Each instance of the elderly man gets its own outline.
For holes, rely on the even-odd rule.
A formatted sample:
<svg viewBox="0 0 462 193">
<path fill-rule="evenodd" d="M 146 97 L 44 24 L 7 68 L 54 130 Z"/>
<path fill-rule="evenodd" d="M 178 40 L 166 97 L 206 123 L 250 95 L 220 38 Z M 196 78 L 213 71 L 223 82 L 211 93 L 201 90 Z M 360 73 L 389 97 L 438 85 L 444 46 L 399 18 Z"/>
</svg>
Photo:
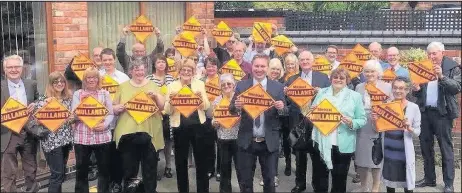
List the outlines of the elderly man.
<svg viewBox="0 0 462 193">
<path fill-rule="evenodd" d="M 146 55 L 146 49 L 144 44 L 140 43 L 135 43 L 132 47 L 132 55 L 131 56 L 127 54 L 125 49 L 126 43 L 126 39 L 129 33 L 129 26 L 123 28 L 122 34 L 123 34 L 117 46 L 116 53 L 117 58 L 119 61 L 125 73 L 128 73 L 128 70 L 130 62 L 131 61 L 138 58 L 139 59 L 145 60 L 148 65 L 147 74 L 152 74 L 153 68 L 153 63 L 156 54 L 163 54 L 164 49 L 164 45 L 160 35 L 160 31 L 156 26 L 155 32 L 157 39 L 157 44 L 155 49 L 148 55 Z"/>
<path fill-rule="evenodd" d="M 25 184 L 26 192 L 36 192 L 39 190 L 39 186 L 36 181 L 37 162 L 36 158 L 38 141 L 35 137 L 28 133 L 25 127 L 18 134 L 1 125 L 1 142 L 2 164 L 2 172 L 1 181 L 5 192 L 17 192 L 16 183 L 18 165 L 17 154 L 21 155 L 22 168 L 24 171 Z M 13 98 L 28 107 L 29 114 L 35 106 L 34 101 L 38 99 L 39 95 L 36 82 L 28 79 L 23 79 L 21 78 L 23 70 L 23 59 L 17 55 L 13 55 L 5 58 L 3 62 L 3 67 L 7 80 L 1 80 L 1 107 L 2 109 L 9 97 Z"/>
<path fill-rule="evenodd" d="M 372 59 L 380 60 L 378 61 L 380 62 L 382 66 L 384 63 L 385 62 L 381 61 L 382 52 L 383 50 L 381 44 L 377 42 L 372 42 L 368 47 L 368 49 L 372 56 Z"/>
<path fill-rule="evenodd" d="M 435 162 L 433 144 L 434 146 L 434 136 L 436 136 L 440 149 L 442 157 L 442 168 L 443 180 L 445 184 L 444 192 L 454 192 L 453 186 L 454 176 L 454 154 L 452 140 L 452 136 L 453 120 L 460 116 L 459 104 L 456 95 L 460 93 L 461 89 L 461 71 L 455 61 L 443 55 L 444 49 L 444 45 L 440 42 L 433 42 L 428 45 L 427 50 L 428 57 L 432 60 L 433 65 L 433 69 L 438 79 L 425 84 L 412 86 L 414 93 L 417 98 L 416 104 L 418 104 L 422 113 L 421 133 L 419 137 L 422 155 L 424 159 L 424 170 L 425 178 L 416 182 L 416 187 L 423 187 L 427 186 L 436 187 Z"/>
<path fill-rule="evenodd" d="M 409 74 L 408 70 L 402 67 L 401 66 L 399 63 L 400 57 L 398 48 L 394 47 L 391 47 L 387 49 L 387 59 L 388 63 L 382 63 L 382 68 L 383 70 L 388 69 L 392 70 L 397 76 L 401 76 L 409 78 Z"/>
<path fill-rule="evenodd" d="M 332 69 L 333 70 L 337 68 L 340 64 L 341 63 L 337 60 L 338 52 L 338 47 L 334 45 L 329 45 L 326 50 L 325 52 L 325 56 L 330 63 L 331 63 Z"/>
</svg>

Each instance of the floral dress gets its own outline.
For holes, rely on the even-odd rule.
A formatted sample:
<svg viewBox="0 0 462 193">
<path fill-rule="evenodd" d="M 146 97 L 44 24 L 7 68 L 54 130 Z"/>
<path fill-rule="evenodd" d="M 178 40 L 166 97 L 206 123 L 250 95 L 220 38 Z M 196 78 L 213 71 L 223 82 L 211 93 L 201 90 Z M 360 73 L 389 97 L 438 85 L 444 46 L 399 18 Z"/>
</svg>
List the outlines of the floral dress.
<svg viewBox="0 0 462 193">
<path fill-rule="evenodd" d="M 68 144 L 71 144 L 73 140 L 73 133 L 71 123 L 74 121 L 67 119 L 63 124 L 56 132 L 51 132 L 44 138 L 40 139 L 41 145 L 43 149 L 45 152 L 49 152 L 56 148 L 64 146 Z M 45 96 L 40 96 L 36 103 L 33 113 L 34 113 L 44 106 L 46 103 L 45 99 L 48 97 Z M 66 108 L 70 110 L 71 109 L 71 105 L 72 99 L 70 98 L 68 99 L 60 100 L 61 104 L 63 104 Z M 34 125 L 42 125 L 34 118 L 32 118 L 29 124 Z"/>
</svg>

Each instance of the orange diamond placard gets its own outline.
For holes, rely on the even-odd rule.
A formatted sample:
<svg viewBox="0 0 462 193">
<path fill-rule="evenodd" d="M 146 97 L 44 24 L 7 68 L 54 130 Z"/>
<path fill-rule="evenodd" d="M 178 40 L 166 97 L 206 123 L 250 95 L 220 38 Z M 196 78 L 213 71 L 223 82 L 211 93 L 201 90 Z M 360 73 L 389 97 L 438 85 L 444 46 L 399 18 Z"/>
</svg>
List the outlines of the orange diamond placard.
<svg viewBox="0 0 462 193">
<path fill-rule="evenodd" d="M 271 23 L 255 22 L 254 23 L 252 33 L 253 39 L 254 37 L 254 42 L 269 42 L 271 41 L 272 29 L 272 25 Z"/>
<path fill-rule="evenodd" d="M 290 48 L 294 45 L 290 39 L 283 35 L 279 35 L 271 39 L 271 43 L 274 48 L 277 55 L 281 56 L 286 53 L 290 52 Z"/>
<path fill-rule="evenodd" d="M 432 60 L 427 59 L 422 61 L 416 62 L 411 62 L 408 64 L 408 68 L 410 76 L 410 78 L 414 84 L 422 84 L 427 83 L 431 81 L 437 80 L 437 77 L 433 69 L 433 65 L 431 61 Z"/>
<path fill-rule="evenodd" d="M 228 98 L 224 97 L 217 105 L 214 109 L 213 116 L 216 121 L 224 128 L 226 129 L 230 129 L 235 126 L 238 121 L 240 120 L 240 116 L 238 115 L 232 115 L 229 110 L 230 102 L 230 100 Z"/>
<path fill-rule="evenodd" d="M 78 78 L 81 80 L 83 79 L 83 74 L 86 69 L 92 67 L 96 67 L 96 66 L 93 62 L 93 61 L 83 54 L 79 53 L 78 55 L 74 56 L 73 60 L 71 64 L 71 68 Z"/>
<path fill-rule="evenodd" d="M 24 126 L 28 120 L 29 116 L 27 107 L 20 102 L 11 97 L 9 98 L 8 98 L 1 110 L 1 124 L 17 134 L 19 134 Z M 5 92 L 7 91 L 2 91 Z"/>
<path fill-rule="evenodd" d="M 51 98 L 51 100 L 44 106 L 37 111 L 34 115 L 38 122 L 40 123 L 51 131 L 55 133 L 70 116 L 71 115 L 69 110 L 55 98 Z"/>
<path fill-rule="evenodd" d="M 290 78 L 298 73 L 292 71 L 291 72 L 287 72 L 284 77 L 284 80 L 286 83 L 289 79 Z"/>
<path fill-rule="evenodd" d="M 113 78 L 108 75 L 104 75 L 102 79 L 102 84 L 101 88 L 109 92 L 112 100 L 114 100 L 115 93 L 118 91 L 119 87 L 119 83 L 113 79 Z"/>
<path fill-rule="evenodd" d="M 386 82 L 389 83 L 391 83 L 397 76 L 395 72 L 390 69 L 386 69 L 385 71 L 384 69 L 383 75 L 381 79 Z"/>
<path fill-rule="evenodd" d="M 352 52 L 350 52 L 341 62 L 339 67 L 345 68 L 349 73 L 351 79 L 356 78 L 363 70 L 363 66 L 360 62 L 356 55 Z"/>
<path fill-rule="evenodd" d="M 192 34 L 194 37 L 200 34 L 201 34 L 202 29 L 201 25 L 197 19 L 193 16 L 192 16 L 183 24 L 182 28 L 184 32 L 188 32 Z"/>
<path fill-rule="evenodd" d="M 167 73 L 171 75 L 172 76 L 176 79 L 178 74 L 177 66 L 175 64 L 175 60 L 168 58 L 167 59 Z"/>
<path fill-rule="evenodd" d="M 154 32 L 154 27 L 149 19 L 143 15 L 140 15 L 130 26 L 130 30 L 135 36 L 135 37 L 139 42 L 144 43 L 149 36 Z"/>
<path fill-rule="evenodd" d="M 224 46 L 227 41 L 233 36 L 233 32 L 228 26 L 225 22 L 221 21 L 219 23 L 211 32 L 213 36 L 220 45 Z"/>
<path fill-rule="evenodd" d="M 189 32 L 186 31 L 176 36 L 172 44 L 178 51 L 183 57 L 186 57 L 194 55 L 198 46 L 194 38 L 193 34 L 192 34 Z"/>
<path fill-rule="evenodd" d="M 201 105 L 203 101 L 202 100 L 202 99 L 195 94 L 188 86 L 184 86 L 177 94 L 170 99 L 170 104 L 185 117 L 189 117 L 192 113 L 198 109 L 199 105 Z"/>
<path fill-rule="evenodd" d="M 370 96 L 371 104 L 373 105 L 377 105 L 382 104 L 388 100 L 389 98 L 389 96 L 385 94 L 385 93 L 375 86 L 371 84 L 366 84 L 365 89 L 369 95 Z"/>
<path fill-rule="evenodd" d="M 401 105 L 401 102 L 397 101 L 395 102 L 388 103 L 372 106 L 372 112 L 376 113 L 378 115 L 378 119 L 376 121 L 376 130 L 379 132 L 387 131 L 392 130 L 400 130 L 404 128 L 404 112 Z"/>
<path fill-rule="evenodd" d="M 143 91 L 142 91 L 137 94 L 130 100 L 126 103 L 124 104 L 125 108 L 129 114 L 130 114 L 137 124 L 141 124 L 142 123 L 158 111 L 159 109 L 154 101 Z"/>
<path fill-rule="evenodd" d="M 257 84 L 255 85 L 239 95 L 238 98 L 239 98 L 244 102 L 243 109 L 253 118 L 251 119 L 255 119 L 265 111 L 273 106 L 274 100 L 263 88 L 261 84 Z"/>
<path fill-rule="evenodd" d="M 109 112 L 105 106 L 92 96 L 89 96 L 84 98 L 74 111 L 75 115 L 88 127 L 91 129 L 98 125 L 98 124 L 103 122 Z"/>
<path fill-rule="evenodd" d="M 314 96 L 316 92 L 314 88 L 308 83 L 301 78 L 299 76 L 287 89 L 287 91 L 286 95 L 300 108 L 304 107 L 307 103 L 311 101 Z"/>
<path fill-rule="evenodd" d="M 351 52 L 354 53 L 360 62 L 361 65 L 364 65 L 366 61 L 371 59 L 372 57 L 372 56 L 369 51 L 360 44 L 359 43 L 355 45 Z"/>
<path fill-rule="evenodd" d="M 337 128 L 340 123 L 342 115 L 341 114 L 327 99 L 324 99 L 320 104 L 316 106 L 316 108 L 311 111 L 307 116 L 313 123 L 322 134 L 326 136 L 328 135 Z"/>
<path fill-rule="evenodd" d="M 205 84 L 205 88 L 207 95 L 209 101 L 213 102 L 217 96 L 218 96 L 222 93 L 221 92 L 219 84 L 219 78 L 217 75 L 215 78 L 208 80 Z"/>
<path fill-rule="evenodd" d="M 220 74 L 228 73 L 233 74 L 234 78 L 238 81 L 242 80 L 243 76 L 244 78 L 246 74 L 242 69 L 235 59 L 231 59 L 225 65 L 224 64 L 220 70 L 219 69 Z"/>
<path fill-rule="evenodd" d="M 313 63 L 312 68 L 313 71 L 317 71 L 323 73 L 327 75 L 329 75 L 332 69 L 332 65 L 331 64 L 325 56 L 319 55 L 315 57 L 314 65 Z"/>
</svg>

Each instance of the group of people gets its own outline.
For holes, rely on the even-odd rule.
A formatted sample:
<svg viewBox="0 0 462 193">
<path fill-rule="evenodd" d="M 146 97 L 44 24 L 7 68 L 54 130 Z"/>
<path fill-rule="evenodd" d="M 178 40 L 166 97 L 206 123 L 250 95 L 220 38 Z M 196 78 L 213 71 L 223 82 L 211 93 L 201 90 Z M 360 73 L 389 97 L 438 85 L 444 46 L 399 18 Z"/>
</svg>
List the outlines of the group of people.
<svg viewBox="0 0 462 193">
<path fill-rule="evenodd" d="M 92 96 L 107 108 L 109 114 L 93 128 L 89 128 L 76 115 L 71 115 L 57 131 L 38 137 L 28 132 L 28 128 L 41 125 L 31 116 L 21 133 L 15 133 L 2 126 L 2 184 L 6 192 L 16 192 L 16 171 L 18 167 L 17 152 L 21 155 L 25 179 L 25 191 L 37 192 L 39 188 L 36 179 L 36 154 L 39 140 L 51 171 L 48 192 L 61 192 L 70 150 L 74 147 L 76 163 L 75 192 L 89 192 L 89 175 L 92 165 L 96 165 L 98 172 L 98 192 L 128 192 L 135 191 L 140 165 L 145 192 L 156 192 L 157 182 L 163 177 L 172 178 L 172 154 L 174 158 L 178 192 L 189 192 L 188 168 L 191 164 L 191 153 L 195 163 L 197 192 L 209 192 L 209 180 L 214 176 L 220 183 L 220 192 L 232 192 L 232 180 L 233 163 L 241 192 L 254 192 L 253 182 L 257 158 L 261 167 L 263 192 L 275 192 L 278 184 L 278 157 L 285 157 L 284 175 L 291 176 L 291 160 L 294 153 L 296 165 L 294 193 L 302 192 L 306 189 L 307 155 L 312 159 L 312 177 L 311 182 L 314 192 L 327 192 L 330 186 L 332 192 L 346 192 L 348 170 L 353 159 L 363 191 L 379 192 L 381 182 L 386 186 L 388 192 L 394 192 L 396 188 L 404 188 L 405 192 L 411 192 L 415 187 L 436 186 L 433 141 L 436 135 L 443 158 L 443 176 L 446 192 L 453 192 L 454 170 L 454 155 L 451 134 L 454 119 L 459 116 L 459 105 L 455 96 L 461 91 L 461 70 L 454 61 L 443 55 L 444 45 L 438 42 L 431 42 L 427 48 L 428 57 L 432 60 L 437 80 L 421 85 L 410 82 L 408 70 L 399 64 L 399 51 L 395 46 L 387 49 L 387 62 L 381 61 L 382 48 L 378 42 L 370 43 L 369 48 L 372 58 L 365 63 L 363 71 L 357 78 L 351 78 L 347 70 L 339 66 L 337 59 L 338 49 L 333 45 L 327 47 L 325 55 L 333 67 L 329 75 L 312 70 L 315 58 L 310 51 L 291 48 L 290 52 L 278 57 L 265 42 L 253 42 L 248 46 L 235 35 L 222 47 L 210 48 L 205 30 L 202 35 L 204 40 L 194 56 L 182 58 L 174 48 L 165 49 L 159 32 L 156 28 L 157 47 L 148 55 L 143 44 L 137 43 L 132 47 L 133 56 L 125 52 L 125 40 L 129 32 L 125 27 L 116 51 L 109 48 L 94 48 L 93 59 L 97 66 L 86 69 L 81 81 L 68 65 L 64 74 L 60 72 L 50 73 L 45 92 L 39 94 L 36 82 L 21 78 L 24 60 L 16 54 L 5 58 L 3 64 L 7 80 L 1 82 L 2 89 L 1 106 L 10 96 L 28 107 L 28 111 L 31 115 L 55 97 L 72 112 L 87 96 Z M 371 111 L 371 98 L 365 88 L 365 84 L 373 84 L 389 97 L 389 101 L 399 101 L 405 114 L 404 127 L 399 130 L 376 132 L 375 123 L 379 116 Z M 331 134 L 325 136 L 305 115 L 321 103 L 326 98 L 341 114 L 341 122 Z M 246 105 L 239 95 L 258 83 L 275 100 L 271 107 L 254 119 L 242 108 Z M 155 102 L 159 110 L 139 125 L 131 116 L 124 105 L 142 90 Z M 170 102 L 183 86 L 187 86 L 203 101 L 189 117 L 183 116 Z M 314 87 L 316 94 L 312 101 L 299 108 L 286 94 L 288 88 L 299 77 Z M 213 112 L 222 99 L 230 100 L 229 113 L 240 116 L 240 120 L 231 128 L 225 128 L 213 117 Z M 415 153 L 413 138 L 419 136 L 424 161 L 425 179 L 416 182 L 415 167 Z M 230 59 L 235 59 L 246 75 L 239 81 L 231 74 L 219 74 L 218 70 Z M 308 141 L 304 147 L 292 148 L 289 138 L 290 132 L 301 125 Z M 383 140 L 383 159 L 378 166 L 373 162 L 371 153 L 374 139 L 380 136 Z M 221 94 L 213 101 L 209 101 L 205 87 L 206 82 L 218 77 Z M 120 84 L 113 98 L 101 86 L 104 74 L 111 77 Z M 392 70 L 399 76 L 390 83 L 380 80 L 385 69 Z M 165 169 L 160 174 L 157 170 L 160 150 L 164 151 Z M 175 59 L 176 77 L 169 73 L 167 58 Z M 123 71 L 116 69 L 116 59 L 121 64 Z M 162 93 L 160 88 L 166 84 L 167 92 Z M 329 174 L 333 180 L 329 184 Z M 367 182 L 372 175 L 372 183 Z"/>
</svg>

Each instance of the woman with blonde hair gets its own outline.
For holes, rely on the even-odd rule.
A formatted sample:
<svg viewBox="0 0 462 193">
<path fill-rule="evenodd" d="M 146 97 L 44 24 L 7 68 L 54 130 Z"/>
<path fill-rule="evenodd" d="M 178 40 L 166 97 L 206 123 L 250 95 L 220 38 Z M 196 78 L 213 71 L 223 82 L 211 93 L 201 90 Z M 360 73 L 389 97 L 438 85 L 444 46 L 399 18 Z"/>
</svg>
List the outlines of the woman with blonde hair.
<svg viewBox="0 0 462 193">
<path fill-rule="evenodd" d="M 372 192 L 378 192 L 380 188 L 380 180 L 382 164 L 375 165 L 372 160 L 372 153 L 373 139 L 377 138 L 379 134 L 376 130 L 375 123 L 371 118 L 371 110 L 372 104 L 371 97 L 366 89 L 366 85 L 370 84 L 376 87 L 389 97 L 392 97 L 392 89 L 390 84 L 381 80 L 383 73 L 380 63 L 376 60 L 367 60 L 363 69 L 363 73 L 367 81 L 356 86 L 356 91 L 362 95 L 362 99 L 366 113 L 368 117 L 366 125 L 357 131 L 355 158 L 355 164 L 357 167 L 357 172 L 360 177 L 361 187 L 362 191 L 368 192 L 369 190 L 370 182 L 368 184 L 369 174 L 372 174 Z"/>
<path fill-rule="evenodd" d="M 72 103 L 72 111 L 76 109 L 83 99 L 92 96 L 105 106 L 108 111 L 106 118 L 93 128 L 90 128 L 80 120 L 76 122 L 74 133 L 74 146 L 76 161 L 76 177 L 75 192 L 89 192 L 88 174 L 90 161 L 90 156 L 93 151 L 97 161 L 98 173 L 98 192 L 109 193 L 110 176 L 109 167 L 110 163 L 112 135 L 111 136 L 110 125 L 113 119 L 113 112 L 112 101 L 109 92 L 101 88 L 101 77 L 98 69 L 94 67 L 85 69 L 82 80 L 82 88 L 74 92 Z"/>
<path fill-rule="evenodd" d="M 45 158 L 48 166 L 49 166 L 51 174 L 49 182 L 48 192 L 62 192 L 62 184 L 64 181 L 66 171 L 65 170 L 68 159 L 69 153 L 72 148 L 73 134 L 72 125 L 74 119 L 72 114 L 55 132 L 47 132 L 40 136 L 40 143 L 44 152 Z M 52 99 L 56 99 L 69 110 L 71 108 L 72 96 L 68 86 L 67 80 L 65 79 L 64 75 L 59 72 L 52 72 L 49 76 L 45 91 L 45 95 L 39 97 L 37 101 L 32 114 L 35 114 L 36 111 L 49 103 Z M 34 117 L 28 124 L 30 127 L 34 126 L 41 127 L 45 127 L 38 122 Z"/>
<path fill-rule="evenodd" d="M 209 179 L 207 175 L 208 170 L 207 151 L 203 151 L 211 143 L 207 141 L 206 130 L 204 126 L 206 119 L 205 112 L 210 106 L 205 89 L 205 85 L 203 81 L 193 78 L 196 70 L 196 64 L 191 60 L 187 60 L 183 63 L 181 63 L 178 67 L 179 72 L 178 79 L 167 86 L 167 98 L 165 104 L 165 112 L 170 115 L 170 125 L 172 128 L 173 134 L 175 161 L 177 177 L 178 192 L 189 192 L 188 167 L 188 161 L 187 161 L 190 144 L 192 145 L 194 158 L 196 166 L 196 176 L 197 192 L 209 192 Z M 188 117 L 183 116 L 174 106 L 170 104 L 170 100 L 174 96 L 185 86 L 189 87 L 192 91 L 194 93 L 202 99 L 202 102 L 194 112 Z"/>
<path fill-rule="evenodd" d="M 269 65 L 267 75 L 269 79 L 273 80 L 278 81 L 282 78 L 284 74 L 284 70 L 281 62 L 278 58 L 274 58 L 269 61 Z"/>
<path fill-rule="evenodd" d="M 298 60 L 297 56 L 295 54 L 291 53 L 290 53 L 285 56 L 283 61 L 285 72 L 284 78 L 284 82 L 285 82 L 292 76 L 299 73 L 300 71 Z"/>
</svg>

